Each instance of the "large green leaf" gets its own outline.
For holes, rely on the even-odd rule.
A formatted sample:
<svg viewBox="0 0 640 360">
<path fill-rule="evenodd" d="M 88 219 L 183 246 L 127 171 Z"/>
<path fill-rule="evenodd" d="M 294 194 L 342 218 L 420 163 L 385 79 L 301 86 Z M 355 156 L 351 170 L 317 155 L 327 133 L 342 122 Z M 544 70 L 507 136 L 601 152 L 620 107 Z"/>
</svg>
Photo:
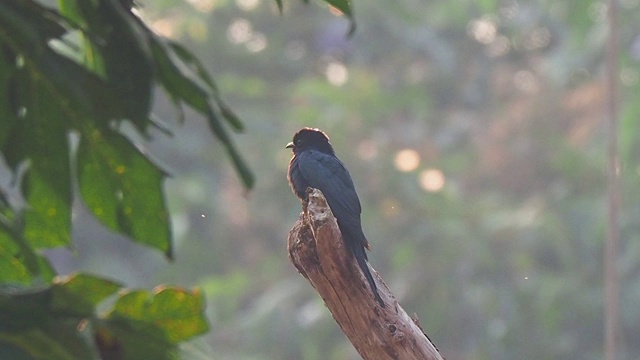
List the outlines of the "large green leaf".
<svg viewBox="0 0 640 360">
<path fill-rule="evenodd" d="M 95 340 L 102 358 L 108 360 L 114 359 L 123 360 L 153 359 L 162 360 L 176 360 L 180 358 L 177 355 L 177 347 L 166 340 L 160 329 L 149 324 L 127 319 L 98 321 L 96 325 Z"/>
<path fill-rule="evenodd" d="M 5 37 L 11 37 L 12 41 L 17 43 L 30 44 L 28 48 L 32 51 L 41 51 L 46 45 L 46 41 L 54 38 L 58 38 L 64 34 L 66 30 L 62 24 L 64 22 L 57 12 L 44 7 L 32 1 L 16 0 L 5 0 L 0 3 L 0 37 L 5 41 L 9 40 Z"/>
<path fill-rule="evenodd" d="M 128 360 L 147 359 L 177 359 L 176 343 L 206 332 L 208 328 L 204 315 L 204 305 L 202 297 L 199 291 L 190 291 L 172 288 L 164 288 L 151 293 L 140 290 L 124 293 L 116 302 L 115 306 L 105 319 L 96 322 L 96 328 L 95 339 L 101 354 L 116 355 L 121 357 L 108 357 Z"/>
<path fill-rule="evenodd" d="M 221 118 L 228 114 L 227 119 L 233 126 L 237 121 L 231 113 L 225 111 L 225 105 L 221 109 L 216 99 L 216 90 L 209 78 L 199 76 L 197 71 L 202 71 L 202 67 L 195 63 L 189 61 L 189 56 L 182 50 L 172 47 L 170 43 L 156 36 L 151 35 L 150 40 L 151 48 L 155 61 L 155 65 L 158 71 L 158 80 L 176 103 L 179 104 L 183 102 L 189 105 L 199 112 L 207 117 L 211 130 L 224 146 L 243 182 L 247 188 L 251 188 L 255 180 L 252 173 L 238 152 L 222 123 Z M 195 69 L 190 64 L 195 65 Z"/>
<path fill-rule="evenodd" d="M 204 301 L 201 293 L 197 290 L 192 291 L 174 288 L 161 288 L 150 294 L 144 291 L 133 291 L 122 296 L 116 303 L 112 312 L 108 315 L 108 319 L 129 319 L 152 325 L 160 329 L 170 344 L 174 344 L 205 332 L 209 329 L 203 313 L 204 309 Z"/>
<path fill-rule="evenodd" d="M 112 281 L 86 274 L 77 274 L 54 284 L 52 288 L 51 307 L 54 312 L 70 315 L 89 317 L 94 315 L 96 306 L 109 296 L 115 293 L 122 286 Z"/>
<path fill-rule="evenodd" d="M 45 257 L 35 252 L 34 250 L 22 235 L 21 222 L 19 219 L 11 219 L 4 214 L 0 215 L 0 281 L 7 283 L 18 283 L 27 284 L 38 281 L 50 282 L 54 275 L 54 271 L 48 261 Z"/>
<path fill-rule="evenodd" d="M 13 237 L 2 229 L 0 229 L 0 281 L 11 283 L 29 283 L 32 278 L 32 273 L 26 260 L 23 256 L 20 256 L 20 250 L 18 245 L 14 241 Z"/>
<path fill-rule="evenodd" d="M 67 131 L 65 125 L 67 119 L 65 113 L 54 99 L 46 83 L 33 79 L 28 86 L 31 95 L 25 103 L 26 114 L 21 123 L 23 136 L 9 142 L 20 141 L 25 148 L 25 154 L 30 160 L 30 166 L 23 180 L 23 192 L 29 206 L 24 215 L 24 236 L 34 248 L 52 247 L 69 244 L 70 239 L 71 217 L 71 180 L 68 139 Z"/>
<path fill-rule="evenodd" d="M 12 128 L 16 122 L 16 110 L 13 101 L 15 98 L 15 94 L 13 94 L 12 79 L 16 70 L 15 65 L 16 58 L 14 53 L 7 48 L 0 48 L 1 55 L 0 56 L 0 120 L 0 145 L 0 149 L 3 148 Z"/>
<path fill-rule="evenodd" d="M 219 91 L 215 82 L 208 73 L 201 62 L 189 51 L 181 45 L 175 42 L 167 42 L 175 52 L 176 55 L 191 69 L 195 72 L 197 76 L 205 82 L 219 109 L 223 117 L 236 131 L 244 131 L 244 126 L 240 120 L 230 109 L 222 99 L 219 93 Z"/>
<path fill-rule="evenodd" d="M 128 8 L 124 8 L 120 1 L 112 0 L 105 0 L 97 3 L 97 7 L 90 7 L 87 2 L 81 2 L 85 17 L 95 17 L 96 19 L 88 23 L 90 32 L 101 35 L 100 41 L 104 43 L 99 49 L 99 54 L 95 46 L 87 47 L 88 51 L 94 51 L 93 58 L 102 57 L 99 61 L 104 67 L 106 79 L 115 95 L 120 111 L 116 117 L 130 120 L 143 134 L 149 124 L 148 117 L 150 109 L 153 74 L 153 66 L 146 34 L 140 23 Z M 96 17 L 96 13 L 101 15 Z"/>
<path fill-rule="evenodd" d="M 172 254 L 170 225 L 162 189 L 164 173 L 122 135 L 109 131 L 95 129 L 89 135 L 81 137 L 77 158 L 77 169 L 80 193 L 84 201 L 95 216 L 111 229 L 129 235 L 133 240 L 161 250 L 170 258 Z"/>
</svg>

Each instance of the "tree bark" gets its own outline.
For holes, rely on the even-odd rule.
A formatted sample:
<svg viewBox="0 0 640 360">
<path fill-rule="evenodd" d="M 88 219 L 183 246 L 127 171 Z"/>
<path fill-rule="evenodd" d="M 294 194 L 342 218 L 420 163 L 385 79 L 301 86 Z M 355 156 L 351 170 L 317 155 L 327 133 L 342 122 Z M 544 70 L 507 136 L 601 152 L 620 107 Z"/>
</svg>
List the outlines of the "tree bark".
<svg viewBox="0 0 640 360">
<path fill-rule="evenodd" d="M 379 292 L 385 304 L 384 308 L 377 303 L 366 281 L 353 256 L 345 246 L 342 240 L 342 236 L 325 198 L 319 190 L 312 189 L 308 191 L 308 200 L 303 206 L 303 212 L 289 234 L 288 241 L 288 249 L 291 262 L 319 293 L 335 320 L 358 352 L 366 360 L 411 359 L 442 360 L 437 348 L 433 345 L 416 320 L 412 319 L 397 302 L 377 272 L 371 268 Z"/>
</svg>

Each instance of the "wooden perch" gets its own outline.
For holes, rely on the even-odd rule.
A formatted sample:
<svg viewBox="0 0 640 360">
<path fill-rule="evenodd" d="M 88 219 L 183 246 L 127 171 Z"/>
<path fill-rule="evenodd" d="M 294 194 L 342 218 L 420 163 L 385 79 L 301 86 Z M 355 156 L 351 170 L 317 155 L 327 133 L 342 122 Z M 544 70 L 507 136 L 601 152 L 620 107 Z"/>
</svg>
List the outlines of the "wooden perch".
<svg viewBox="0 0 640 360">
<path fill-rule="evenodd" d="M 303 205 L 303 212 L 289 234 L 288 241 L 288 248 L 290 260 L 302 275 L 306 277 L 320 295 L 337 323 L 364 360 L 400 359 L 443 360 L 437 348 L 433 345 L 421 328 L 400 306 L 375 270 L 371 269 L 381 296 L 385 303 L 384 309 L 377 303 L 367 283 L 354 258 L 345 246 L 336 221 L 321 191 L 312 188 L 308 193 L 308 202 Z"/>
</svg>

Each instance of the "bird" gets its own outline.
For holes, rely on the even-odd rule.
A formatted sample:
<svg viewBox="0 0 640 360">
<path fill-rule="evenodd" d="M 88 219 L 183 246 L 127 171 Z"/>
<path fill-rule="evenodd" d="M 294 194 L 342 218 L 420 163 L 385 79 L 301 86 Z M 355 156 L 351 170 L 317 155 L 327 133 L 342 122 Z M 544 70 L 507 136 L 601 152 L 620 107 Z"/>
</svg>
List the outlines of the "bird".
<svg viewBox="0 0 640 360">
<path fill-rule="evenodd" d="M 336 155 L 328 137 L 324 132 L 316 128 L 305 127 L 294 134 L 293 141 L 287 144 L 286 148 L 292 149 L 293 155 L 289 163 L 287 179 L 293 192 L 301 201 L 305 201 L 307 197 L 307 187 L 316 188 L 322 192 L 336 220 L 346 246 L 354 256 L 370 287 L 375 299 L 381 306 L 385 307 L 383 300 L 380 296 L 375 282 L 367 264 L 368 259 L 366 251 L 370 249 L 368 241 L 363 232 L 361 222 L 361 205 L 349 172 Z"/>
</svg>

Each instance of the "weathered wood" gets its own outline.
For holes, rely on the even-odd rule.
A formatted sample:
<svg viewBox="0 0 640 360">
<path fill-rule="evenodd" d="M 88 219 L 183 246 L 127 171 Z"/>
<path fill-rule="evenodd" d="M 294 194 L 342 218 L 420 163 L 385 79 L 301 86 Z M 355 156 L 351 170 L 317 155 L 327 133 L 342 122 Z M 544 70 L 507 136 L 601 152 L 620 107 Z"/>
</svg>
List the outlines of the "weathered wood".
<svg viewBox="0 0 640 360">
<path fill-rule="evenodd" d="M 290 260 L 302 275 L 306 277 L 320 295 L 337 323 L 364 360 L 385 360 L 392 359 L 409 360 L 413 359 L 428 360 L 442 360 L 437 348 L 433 345 L 417 323 L 403 310 L 375 270 L 371 269 L 380 294 L 385 303 L 384 309 L 376 302 L 366 281 L 354 258 L 343 243 L 341 233 L 322 193 L 315 188 L 308 191 L 309 199 L 299 219 L 289 233 L 288 246 Z"/>
</svg>

